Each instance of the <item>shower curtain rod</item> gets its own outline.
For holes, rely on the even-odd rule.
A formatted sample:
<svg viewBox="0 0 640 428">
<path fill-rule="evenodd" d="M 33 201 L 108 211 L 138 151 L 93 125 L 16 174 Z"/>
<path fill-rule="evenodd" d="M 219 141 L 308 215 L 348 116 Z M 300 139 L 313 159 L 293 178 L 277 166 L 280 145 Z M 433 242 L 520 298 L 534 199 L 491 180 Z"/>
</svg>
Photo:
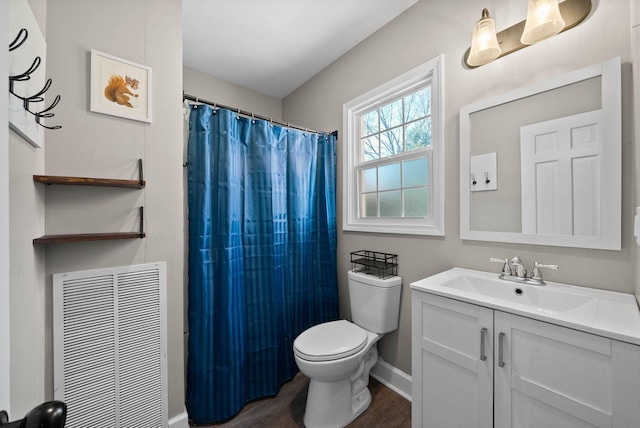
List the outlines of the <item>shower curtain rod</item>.
<svg viewBox="0 0 640 428">
<path fill-rule="evenodd" d="M 230 110 L 238 114 L 246 117 L 259 119 L 268 121 L 275 124 L 285 127 L 299 130 L 307 132 L 324 134 L 328 135 L 332 135 L 338 138 L 338 131 L 329 132 L 319 131 L 307 128 L 304 128 L 296 125 L 275 120 L 256 114 L 232 107 L 226 106 L 222 104 L 206 100 L 190 95 L 183 93 L 183 100 L 187 100 L 195 102 L 209 105 L 215 108 L 221 108 Z"/>
</svg>

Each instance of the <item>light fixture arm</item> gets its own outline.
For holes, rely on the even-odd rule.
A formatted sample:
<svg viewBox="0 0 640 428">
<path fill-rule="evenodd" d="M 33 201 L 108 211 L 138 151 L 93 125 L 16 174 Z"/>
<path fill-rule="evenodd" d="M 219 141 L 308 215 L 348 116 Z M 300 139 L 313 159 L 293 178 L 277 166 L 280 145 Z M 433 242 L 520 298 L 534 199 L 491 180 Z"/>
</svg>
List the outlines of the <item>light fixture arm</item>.
<svg viewBox="0 0 640 428">
<path fill-rule="evenodd" d="M 565 22 L 565 25 L 561 32 L 563 32 L 574 27 L 583 21 L 589 14 L 592 8 L 592 4 L 591 0 L 566 0 L 559 3 L 559 10 Z M 530 45 L 521 44 L 520 38 L 525 27 L 526 20 L 524 20 L 508 28 L 497 33 L 497 39 L 502 53 L 497 57 L 500 58 Z M 465 65 L 469 68 L 476 68 L 476 66 L 469 65 L 468 60 L 470 48 L 465 52 L 464 59 Z"/>
</svg>

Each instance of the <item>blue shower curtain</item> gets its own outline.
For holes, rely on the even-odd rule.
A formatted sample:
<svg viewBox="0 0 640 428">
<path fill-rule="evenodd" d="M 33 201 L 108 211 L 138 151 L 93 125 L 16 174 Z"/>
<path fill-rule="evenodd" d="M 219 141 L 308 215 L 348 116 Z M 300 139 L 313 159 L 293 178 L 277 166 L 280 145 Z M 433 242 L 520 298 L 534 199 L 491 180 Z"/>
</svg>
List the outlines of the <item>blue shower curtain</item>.
<svg viewBox="0 0 640 428">
<path fill-rule="evenodd" d="M 292 344 L 297 335 L 312 325 L 337 318 L 338 312 L 336 261 L 335 175 L 335 137 L 274 126 L 270 122 L 241 117 L 226 109 L 217 110 L 205 105 L 190 106 L 188 152 L 189 262 L 189 335 L 186 402 L 190 419 L 203 424 L 230 418 L 250 400 L 276 394 L 283 383 L 293 377 L 298 370 L 293 357 Z"/>
</svg>

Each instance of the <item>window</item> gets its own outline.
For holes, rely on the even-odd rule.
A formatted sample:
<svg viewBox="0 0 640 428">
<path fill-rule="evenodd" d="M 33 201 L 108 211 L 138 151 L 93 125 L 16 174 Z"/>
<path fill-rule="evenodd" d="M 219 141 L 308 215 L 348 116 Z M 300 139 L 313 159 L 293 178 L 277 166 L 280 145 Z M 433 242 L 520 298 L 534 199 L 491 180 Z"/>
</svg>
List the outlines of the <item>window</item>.
<svg viewBox="0 0 640 428">
<path fill-rule="evenodd" d="M 343 194 L 343 230 L 430 235 L 444 235 L 444 162 L 443 137 L 442 56 L 440 56 L 347 103 L 343 107 L 346 140 L 343 146 L 345 186 Z"/>
</svg>

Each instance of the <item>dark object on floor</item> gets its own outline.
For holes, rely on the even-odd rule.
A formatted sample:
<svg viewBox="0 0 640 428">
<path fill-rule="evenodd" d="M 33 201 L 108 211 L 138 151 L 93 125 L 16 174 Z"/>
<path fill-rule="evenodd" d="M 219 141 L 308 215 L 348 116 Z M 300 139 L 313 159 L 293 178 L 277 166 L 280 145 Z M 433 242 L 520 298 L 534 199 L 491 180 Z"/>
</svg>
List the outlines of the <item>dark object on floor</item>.
<svg viewBox="0 0 640 428">
<path fill-rule="evenodd" d="M 11 422 L 8 421 L 8 415 L 6 411 L 0 411 L 0 428 L 64 428 L 66 421 L 67 406 L 64 402 L 58 401 L 48 401 L 36 407 L 27 413 L 23 419 L 18 420 Z"/>
</svg>

